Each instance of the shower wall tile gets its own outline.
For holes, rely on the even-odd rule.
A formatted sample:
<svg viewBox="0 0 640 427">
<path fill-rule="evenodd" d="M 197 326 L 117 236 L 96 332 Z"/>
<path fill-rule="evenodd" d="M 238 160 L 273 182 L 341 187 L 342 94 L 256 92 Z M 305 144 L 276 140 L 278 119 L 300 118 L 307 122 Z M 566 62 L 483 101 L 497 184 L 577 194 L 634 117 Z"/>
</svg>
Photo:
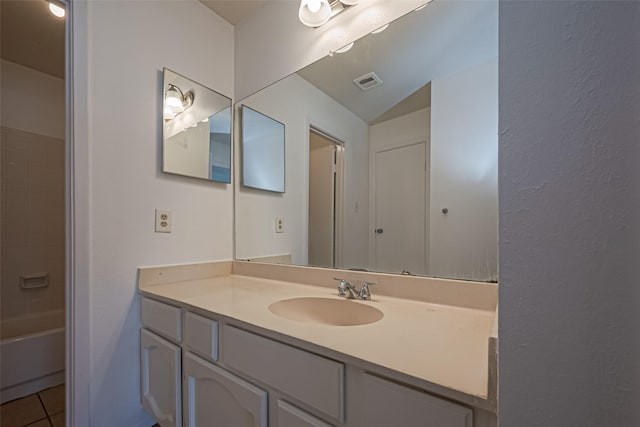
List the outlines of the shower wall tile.
<svg viewBox="0 0 640 427">
<path fill-rule="evenodd" d="M 1 263 L 0 309 L 2 318 L 14 317 L 34 312 L 64 309 L 65 284 L 64 271 L 65 266 L 64 241 L 65 237 L 64 170 L 64 141 L 44 136 L 2 127 L 0 167 L 2 171 L 1 211 L 0 215 L 2 255 L 0 259 Z M 49 286 L 41 289 L 21 289 L 19 276 L 49 273 Z"/>
</svg>

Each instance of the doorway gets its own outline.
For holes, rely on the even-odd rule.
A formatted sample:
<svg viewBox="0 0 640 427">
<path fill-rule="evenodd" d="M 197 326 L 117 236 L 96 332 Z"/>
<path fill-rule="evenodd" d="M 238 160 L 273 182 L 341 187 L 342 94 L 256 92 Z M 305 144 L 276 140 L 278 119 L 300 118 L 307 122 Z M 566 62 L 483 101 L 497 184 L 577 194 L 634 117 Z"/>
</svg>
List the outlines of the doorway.
<svg viewBox="0 0 640 427">
<path fill-rule="evenodd" d="M 1 91 L 5 107 L 0 115 L 1 133 L 2 207 L 0 240 L 2 245 L 0 292 L 0 355 L 2 359 L 0 381 L 3 422 L 22 425 L 34 423 L 61 425 L 65 417 L 65 372 L 66 278 L 66 206 L 65 202 L 66 136 L 68 93 L 66 46 L 68 41 L 66 2 L 0 1 L 1 55 Z"/>
<path fill-rule="evenodd" d="M 342 179 L 344 144 L 339 140 L 311 127 L 309 135 L 309 172 L 308 205 L 308 264 L 313 266 L 326 267 L 336 267 L 340 265 L 341 252 L 339 243 L 341 231 Z"/>
<path fill-rule="evenodd" d="M 425 275 L 427 270 L 426 235 L 427 170 L 426 141 L 375 152 L 374 209 L 374 238 L 375 270 L 381 272 Z"/>
</svg>

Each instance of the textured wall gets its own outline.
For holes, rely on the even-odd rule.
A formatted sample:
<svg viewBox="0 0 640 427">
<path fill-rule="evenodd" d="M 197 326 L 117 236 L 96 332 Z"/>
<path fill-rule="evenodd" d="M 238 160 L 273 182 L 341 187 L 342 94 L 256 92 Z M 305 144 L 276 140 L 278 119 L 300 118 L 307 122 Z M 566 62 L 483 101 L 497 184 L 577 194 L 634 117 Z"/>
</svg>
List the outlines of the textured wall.
<svg viewBox="0 0 640 427">
<path fill-rule="evenodd" d="M 557 426 L 562 427 L 589 426 L 626 427 L 639 426 L 640 376 L 639 332 L 640 186 L 640 2 L 528 2 L 500 1 L 500 152 L 499 157 L 500 219 L 499 419 L 501 427 Z"/>
</svg>

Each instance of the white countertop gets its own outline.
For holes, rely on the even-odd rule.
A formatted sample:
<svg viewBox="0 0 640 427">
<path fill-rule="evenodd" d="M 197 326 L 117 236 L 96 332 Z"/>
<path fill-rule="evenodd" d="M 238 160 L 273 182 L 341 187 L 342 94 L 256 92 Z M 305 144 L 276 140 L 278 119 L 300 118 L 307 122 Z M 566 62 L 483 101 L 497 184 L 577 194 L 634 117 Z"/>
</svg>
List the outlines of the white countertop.
<svg viewBox="0 0 640 427">
<path fill-rule="evenodd" d="M 489 341 L 496 311 L 414 301 L 377 294 L 372 288 L 373 301 L 353 301 L 353 303 L 371 305 L 385 314 L 381 320 L 367 325 L 351 326 L 334 326 L 294 321 L 277 316 L 268 309 L 269 305 L 280 300 L 298 297 L 321 297 L 341 299 L 333 288 L 300 284 L 257 277 L 230 274 L 221 276 L 139 286 L 144 294 L 159 297 L 209 312 L 221 315 L 301 340 L 451 389 L 483 399 L 488 397 L 489 360 Z"/>
</svg>

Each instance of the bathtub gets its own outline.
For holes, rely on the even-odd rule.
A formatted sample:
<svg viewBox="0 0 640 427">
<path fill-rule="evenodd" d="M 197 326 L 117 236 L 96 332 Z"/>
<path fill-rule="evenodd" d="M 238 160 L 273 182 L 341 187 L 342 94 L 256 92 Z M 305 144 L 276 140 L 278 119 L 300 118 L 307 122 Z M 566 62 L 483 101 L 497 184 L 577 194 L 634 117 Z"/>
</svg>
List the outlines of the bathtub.
<svg viewBox="0 0 640 427">
<path fill-rule="evenodd" d="M 3 320 L 0 324 L 0 404 L 8 401 L 31 394 L 64 382 L 65 356 L 65 334 L 64 323 L 65 311 L 59 310 Z"/>
</svg>

